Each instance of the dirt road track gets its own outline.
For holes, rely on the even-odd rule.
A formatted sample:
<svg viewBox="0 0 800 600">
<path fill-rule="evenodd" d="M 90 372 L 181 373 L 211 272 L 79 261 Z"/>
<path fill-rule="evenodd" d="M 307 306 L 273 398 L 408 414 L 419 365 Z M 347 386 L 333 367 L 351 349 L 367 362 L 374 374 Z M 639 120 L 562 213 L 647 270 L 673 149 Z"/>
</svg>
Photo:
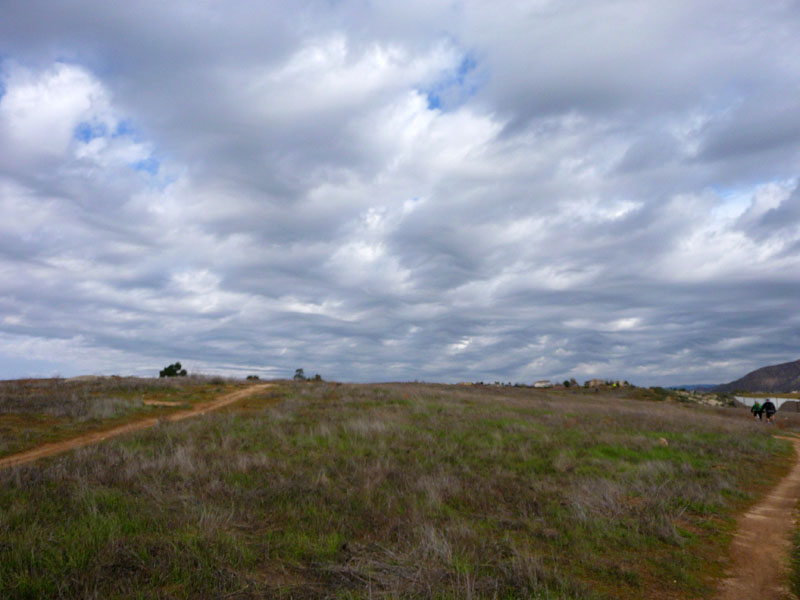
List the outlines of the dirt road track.
<svg viewBox="0 0 800 600">
<path fill-rule="evenodd" d="M 258 391 L 272 386 L 274 384 L 259 384 L 220 397 L 215 400 L 196 405 L 189 409 L 169 414 L 162 417 L 143 419 L 101 431 L 90 433 L 60 442 L 51 443 L 40 446 L 31 450 L 8 456 L 0 459 L 0 469 L 27 463 L 46 457 L 100 442 L 127 433 L 142 430 L 155 426 L 160 421 L 168 421 L 173 422 L 201 415 L 230 405 Z"/>
<path fill-rule="evenodd" d="M 780 437 L 793 442 L 796 455 L 792 469 L 768 495 L 741 517 L 731 548 L 732 574 L 723 581 L 716 599 L 721 600 L 784 600 L 796 598 L 785 585 L 786 575 L 785 571 L 791 545 L 790 535 L 796 522 L 795 506 L 800 496 L 800 438 Z"/>
</svg>

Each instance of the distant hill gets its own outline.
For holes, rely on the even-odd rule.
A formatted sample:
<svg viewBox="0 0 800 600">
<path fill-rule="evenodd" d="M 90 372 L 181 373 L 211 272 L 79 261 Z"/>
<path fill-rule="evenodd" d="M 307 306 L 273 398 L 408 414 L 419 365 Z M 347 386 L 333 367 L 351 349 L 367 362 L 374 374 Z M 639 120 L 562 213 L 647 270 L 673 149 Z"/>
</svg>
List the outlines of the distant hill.
<svg viewBox="0 0 800 600">
<path fill-rule="evenodd" d="M 675 390 L 685 390 L 694 391 L 709 392 L 720 386 L 720 384 L 687 384 L 683 385 L 670 386 L 668 389 Z"/>
<path fill-rule="evenodd" d="M 714 391 L 719 393 L 740 391 L 745 392 L 756 392 L 779 393 L 800 390 L 800 360 L 761 368 L 751 372 L 739 379 L 716 387 Z"/>
</svg>

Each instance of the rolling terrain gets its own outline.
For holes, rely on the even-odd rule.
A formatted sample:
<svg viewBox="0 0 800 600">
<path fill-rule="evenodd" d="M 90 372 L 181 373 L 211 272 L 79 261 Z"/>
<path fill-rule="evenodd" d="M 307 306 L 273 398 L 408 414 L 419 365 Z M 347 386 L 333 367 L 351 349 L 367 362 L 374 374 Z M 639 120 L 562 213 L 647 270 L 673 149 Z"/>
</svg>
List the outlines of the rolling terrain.
<svg viewBox="0 0 800 600">
<path fill-rule="evenodd" d="M 759 393 L 787 393 L 800 390 L 800 360 L 781 364 L 764 367 L 751 372 L 741 378 L 729 383 L 718 386 L 713 390 L 720 393 L 744 392 Z"/>
<path fill-rule="evenodd" d="M 211 401 L 221 394 L 241 389 L 246 386 L 243 382 L 215 377 L 196 376 L 152 379 L 128 377 L 88 377 L 68 379 L 33 379 L 0 381 L 0 458 L 38 447 L 45 443 L 55 443 L 84 434 L 95 433 L 141 420 L 162 418 L 178 411 L 190 409 L 198 404 Z"/>
<path fill-rule="evenodd" d="M 510 387 L 407 384 L 361 385 L 277 382 L 273 387 L 257 389 L 218 410 L 176 423 L 164 419 L 155 426 L 43 460 L 0 470 L 0 596 L 7 598 L 93 597 L 236 598 L 710 598 L 732 565 L 727 555 L 738 515 L 789 469 L 792 447 L 752 421 L 744 409 L 707 407 L 678 401 L 649 390 L 536 390 Z"/>
</svg>

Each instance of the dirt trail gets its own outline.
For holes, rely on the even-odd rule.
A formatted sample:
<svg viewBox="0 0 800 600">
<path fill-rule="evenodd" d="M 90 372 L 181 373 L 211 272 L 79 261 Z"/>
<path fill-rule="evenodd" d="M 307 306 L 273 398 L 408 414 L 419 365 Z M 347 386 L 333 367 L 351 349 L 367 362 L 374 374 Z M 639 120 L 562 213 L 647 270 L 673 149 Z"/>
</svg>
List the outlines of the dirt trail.
<svg viewBox="0 0 800 600">
<path fill-rule="evenodd" d="M 177 421 L 201 415 L 224 407 L 234 403 L 260 390 L 270 387 L 275 384 L 259 384 L 222 396 L 214 400 L 196 405 L 189 409 L 173 413 L 160 417 L 150 418 L 132 422 L 105 430 L 89 433 L 72 439 L 46 444 L 24 452 L 0 458 L 0 469 L 26 463 L 74 449 L 97 443 L 116 436 L 153 427 L 160 421 Z"/>
<path fill-rule="evenodd" d="M 791 545 L 790 535 L 796 522 L 795 506 L 800 495 L 800 460 L 796 457 L 794 465 L 786 477 L 761 501 L 741 517 L 732 545 L 731 554 L 733 564 L 731 570 L 734 574 L 723 580 L 717 595 L 717 600 L 784 600 L 796 598 L 786 586 L 786 567 Z M 800 438 L 778 436 L 794 443 L 796 455 L 800 457 Z"/>
</svg>

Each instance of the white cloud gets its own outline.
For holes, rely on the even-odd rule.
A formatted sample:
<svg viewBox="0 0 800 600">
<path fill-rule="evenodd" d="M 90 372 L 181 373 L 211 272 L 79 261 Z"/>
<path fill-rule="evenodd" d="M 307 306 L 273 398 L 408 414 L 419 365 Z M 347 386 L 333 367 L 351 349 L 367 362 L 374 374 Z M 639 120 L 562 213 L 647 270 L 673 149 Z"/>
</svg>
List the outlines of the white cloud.
<svg viewBox="0 0 800 600">
<path fill-rule="evenodd" d="M 674 3 L 655 8 L 632 1 L 507 3 L 326 3 L 309 12 L 294 4 L 224 9 L 143 2 L 126 7 L 85 0 L 68 9 L 53 5 L 46 20 L 36 4 L 11 1 L 0 24 L 0 50 L 3 56 L 0 108 L 0 269 L 3 279 L 0 332 L 45 361 L 50 346 L 81 369 L 94 351 L 141 368 L 174 358 L 213 370 L 262 365 L 263 373 L 292 373 L 295 367 L 347 379 L 415 378 L 444 380 L 590 377 L 720 380 L 755 358 L 764 364 L 794 357 L 800 250 L 798 65 L 797 16 L 787 4 L 755 8 L 751 2 Z"/>
<path fill-rule="evenodd" d="M 5 144 L 26 156 L 64 156 L 72 144 L 76 128 L 82 121 L 89 121 L 109 129 L 113 129 L 114 121 L 111 115 L 107 95 L 102 86 L 84 68 L 57 62 L 46 71 L 39 73 L 12 64 L 7 66 L 3 82 L 5 93 L 0 100 L 0 126 L 6 137 Z"/>
<path fill-rule="evenodd" d="M 339 33 L 329 37 L 310 41 L 290 57 L 286 64 L 276 70 L 263 73 L 243 73 L 249 82 L 245 89 L 245 98 L 250 97 L 267 118 L 291 119 L 324 111 L 339 110 L 344 107 L 359 107 L 373 97 L 427 82 L 459 59 L 454 49 L 440 43 L 424 55 L 412 55 L 402 45 L 373 43 L 363 47 L 354 47 L 345 35 Z"/>
</svg>

